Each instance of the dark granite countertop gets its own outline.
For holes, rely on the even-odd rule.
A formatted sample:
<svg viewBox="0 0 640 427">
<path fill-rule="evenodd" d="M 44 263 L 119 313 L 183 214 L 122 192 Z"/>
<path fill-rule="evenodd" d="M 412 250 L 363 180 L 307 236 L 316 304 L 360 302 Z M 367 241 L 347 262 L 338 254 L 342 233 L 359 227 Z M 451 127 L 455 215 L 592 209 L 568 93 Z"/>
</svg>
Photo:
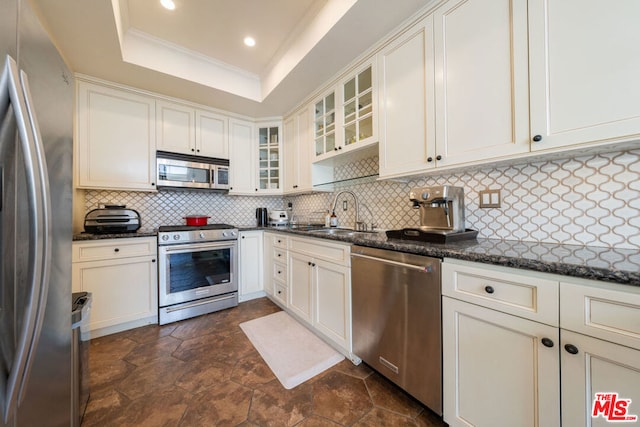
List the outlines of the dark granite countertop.
<svg viewBox="0 0 640 427">
<path fill-rule="evenodd" d="M 72 238 L 73 241 L 88 241 L 93 240 L 114 239 L 125 238 L 148 237 L 157 237 L 157 229 L 140 229 L 133 233 L 124 233 L 102 234 L 95 234 L 83 232 L 78 234 L 74 234 Z"/>
<path fill-rule="evenodd" d="M 595 247 L 501 240 L 481 239 L 442 244 L 428 243 L 391 239 L 387 239 L 386 233 L 356 233 L 352 236 L 346 235 L 320 235 L 312 233 L 305 229 L 278 229 L 270 228 L 265 230 L 322 238 L 359 245 L 441 258 L 450 258 L 523 269 L 587 279 L 611 282 L 636 286 L 640 286 L 640 252 L 636 250 Z"/>
<path fill-rule="evenodd" d="M 387 239 L 385 232 L 373 233 L 356 233 L 352 235 L 327 235 L 310 233 L 308 228 L 293 229 L 289 228 L 237 227 L 241 230 L 256 230 L 273 231 L 296 235 L 326 239 L 359 245 L 441 258 L 451 258 L 575 277 L 636 286 L 640 286 L 640 251 L 635 250 L 571 245 L 487 239 L 481 239 L 442 244 L 428 243 L 391 239 Z M 158 234 L 156 229 L 141 229 L 134 233 L 100 234 L 81 233 L 73 236 L 73 241 L 82 241 L 121 238 L 146 237 L 154 237 Z"/>
</svg>

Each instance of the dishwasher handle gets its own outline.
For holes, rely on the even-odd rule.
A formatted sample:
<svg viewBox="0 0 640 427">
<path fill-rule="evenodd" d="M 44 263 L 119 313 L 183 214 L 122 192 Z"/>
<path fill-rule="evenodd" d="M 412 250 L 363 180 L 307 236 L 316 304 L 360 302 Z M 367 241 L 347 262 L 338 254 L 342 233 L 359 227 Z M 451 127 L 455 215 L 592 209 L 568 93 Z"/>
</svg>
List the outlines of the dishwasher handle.
<svg viewBox="0 0 640 427">
<path fill-rule="evenodd" d="M 351 257 L 373 260 L 374 261 L 406 268 L 417 270 L 424 273 L 433 273 L 434 270 L 432 265 L 419 265 L 409 264 L 391 260 L 352 252 Z"/>
</svg>

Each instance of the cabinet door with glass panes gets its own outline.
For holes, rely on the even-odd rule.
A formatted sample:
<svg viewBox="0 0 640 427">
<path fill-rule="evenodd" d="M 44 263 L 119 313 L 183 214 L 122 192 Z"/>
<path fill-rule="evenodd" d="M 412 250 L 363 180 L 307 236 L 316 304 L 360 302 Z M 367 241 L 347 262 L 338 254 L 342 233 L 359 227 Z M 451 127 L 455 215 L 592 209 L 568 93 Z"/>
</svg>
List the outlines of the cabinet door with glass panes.
<svg viewBox="0 0 640 427">
<path fill-rule="evenodd" d="M 269 123 L 264 125 L 258 125 L 258 191 L 263 192 L 272 192 L 276 193 L 281 192 L 282 184 L 280 170 L 282 156 L 281 147 L 281 123 Z"/>
<path fill-rule="evenodd" d="M 368 143 L 377 141 L 377 116 L 377 105 L 374 90 L 375 74 L 374 76 L 375 68 L 370 64 L 361 68 L 350 77 L 342 81 L 340 86 L 342 107 L 341 128 L 342 134 L 340 139 L 345 149 L 347 150 L 356 145 L 360 146 Z"/>
<path fill-rule="evenodd" d="M 318 99 L 315 103 L 314 112 L 314 130 L 315 152 L 315 159 L 320 158 L 339 150 L 339 147 L 336 141 L 336 125 L 335 121 L 336 117 L 335 106 L 335 90 Z"/>
</svg>

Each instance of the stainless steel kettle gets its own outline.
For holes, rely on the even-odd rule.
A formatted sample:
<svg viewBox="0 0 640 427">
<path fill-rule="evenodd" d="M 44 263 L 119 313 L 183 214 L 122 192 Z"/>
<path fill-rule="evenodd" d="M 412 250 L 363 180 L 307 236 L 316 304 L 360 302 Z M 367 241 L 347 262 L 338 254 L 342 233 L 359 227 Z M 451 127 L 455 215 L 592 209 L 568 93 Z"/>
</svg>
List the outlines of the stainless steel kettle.
<svg viewBox="0 0 640 427">
<path fill-rule="evenodd" d="M 266 207 L 258 207 L 260 208 L 256 208 L 256 225 L 259 227 L 264 227 L 268 226 L 269 220 L 268 215 L 268 211 Z"/>
</svg>

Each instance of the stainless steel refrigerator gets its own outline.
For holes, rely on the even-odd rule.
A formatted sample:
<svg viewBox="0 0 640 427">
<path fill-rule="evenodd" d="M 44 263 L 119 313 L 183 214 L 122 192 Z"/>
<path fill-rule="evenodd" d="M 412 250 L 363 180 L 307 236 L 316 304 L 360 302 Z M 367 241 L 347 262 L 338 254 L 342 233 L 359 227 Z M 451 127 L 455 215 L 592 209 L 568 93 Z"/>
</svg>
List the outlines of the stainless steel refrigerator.
<svg viewBox="0 0 640 427">
<path fill-rule="evenodd" d="M 71 426 L 71 261 L 72 209 L 72 131 L 74 89 L 73 77 L 26 0 L 0 0 L 0 129 L 0 310 L 0 426 Z"/>
</svg>

